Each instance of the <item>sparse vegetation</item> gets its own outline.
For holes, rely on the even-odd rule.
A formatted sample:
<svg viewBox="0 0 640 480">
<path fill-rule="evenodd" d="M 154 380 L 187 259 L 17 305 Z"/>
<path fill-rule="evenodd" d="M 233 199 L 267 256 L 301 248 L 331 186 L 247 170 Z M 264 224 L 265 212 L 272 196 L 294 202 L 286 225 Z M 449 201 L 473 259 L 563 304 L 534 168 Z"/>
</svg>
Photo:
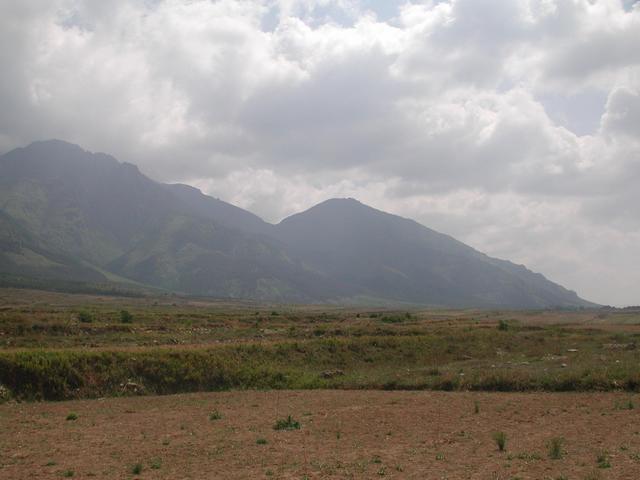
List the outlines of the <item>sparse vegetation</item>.
<svg viewBox="0 0 640 480">
<path fill-rule="evenodd" d="M 620 402 L 616 402 L 615 409 L 620 410 L 632 410 L 636 407 L 635 406 L 634 402 L 630 399 L 629 400 Z"/>
<path fill-rule="evenodd" d="M 297 389 L 334 388 L 346 389 L 516 391 L 640 391 L 640 371 L 638 367 L 638 338 L 631 332 L 564 327 L 558 322 L 587 322 L 595 316 L 592 312 L 494 312 L 480 316 L 464 311 L 424 311 L 416 314 L 403 311 L 360 312 L 360 318 L 351 310 L 305 307 L 288 307 L 287 314 L 228 304 L 222 306 L 164 298 L 88 300 L 83 296 L 81 305 L 73 295 L 29 292 L 34 298 L 22 305 L 19 292 L 9 294 L 0 321 L 0 400 L 49 400 L 255 388 Z M 605 320 L 623 325 L 640 322 L 640 314 L 634 311 L 611 312 Z M 80 312 L 91 312 L 95 319 L 90 323 L 68 321 Z M 122 312 L 135 312 L 135 328 L 121 322 Z M 492 326 L 501 321 L 510 325 L 509 329 L 496 336 Z M 561 362 L 558 357 L 568 350 L 579 351 L 569 362 Z M 619 403 L 618 409 L 632 409 L 633 400 Z M 100 349 L 86 349 L 87 341 Z"/>
<path fill-rule="evenodd" d="M 93 315 L 90 312 L 86 311 L 82 311 L 78 313 L 78 318 L 79 322 L 84 323 L 92 323 L 94 319 Z"/>
<path fill-rule="evenodd" d="M 549 441 L 548 446 L 548 452 L 549 458 L 556 460 L 561 459 L 563 455 L 563 449 L 564 439 L 559 437 L 554 437 Z"/>
<path fill-rule="evenodd" d="M 524 452 L 520 452 L 520 453 L 513 455 L 508 455 L 506 459 L 511 460 L 515 459 L 522 460 L 528 462 L 537 461 L 541 460 L 541 456 L 538 454 L 534 452 L 535 453 Z"/>
<path fill-rule="evenodd" d="M 598 468 L 605 469 L 610 468 L 611 466 L 609 453 L 606 451 L 601 451 L 597 456 L 596 461 Z"/>
<path fill-rule="evenodd" d="M 128 324 L 133 322 L 133 315 L 127 310 L 121 310 L 120 315 L 120 319 L 121 323 L 123 323 Z"/>
<path fill-rule="evenodd" d="M 300 423 L 294 419 L 290 414 L 286 418 L 277 420 L 274 426 L 274 430 L 297 430 L 301 428 Z"/>
<path fill-rule="evenodd" d="M 506 434 L 504 432 L 498 431 L 500 432 L 494 432 L 493 437 L 495 443 L 499 451 L 501 451 L 501 452 L 506 450 L 507 438 Z"/>
</svg>

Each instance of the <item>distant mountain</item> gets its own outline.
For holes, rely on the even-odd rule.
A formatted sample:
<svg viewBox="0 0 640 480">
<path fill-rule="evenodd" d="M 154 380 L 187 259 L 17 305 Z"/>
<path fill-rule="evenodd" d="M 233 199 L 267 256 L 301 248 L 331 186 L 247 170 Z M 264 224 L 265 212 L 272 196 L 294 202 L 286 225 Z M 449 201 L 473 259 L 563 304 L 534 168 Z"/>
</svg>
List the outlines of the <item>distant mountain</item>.
<svg viewBox="0 0 640 480">
<path fill-rule="evenodd" d="M 282 221 L 277 228 L 277 236 L 294 247 L 294 252 L 323 274 L 343 282 L 364 288 L 369 296 L 388 298 L 409 302 L 437 305 L 521 307 L 542 308 L 550 306 L 572 306 L 585 304 L 575 293 L 547 280 L 542 276 L 510 262 L 491 258 L 452 238 L 425 227 L 414 221 L 371 208 L 353 199 L 332 199 Z"/>
<path fill-rule="evenodd" d="M 506 308 L 582 307 L 592 305 L 570 291 L 521 266 L 488 257 L 452 238 L 429 229 L 413 221 L 370 208 L 353 199 L 332 199 L 273 225 L 244 210 L 204 194 L 189 185 L 155 183 L 136 168 L 104 154 L 91 153 L 66 142 L 51 140 L 16 149 L 0 157 L 0 278 L 13 276 L 94 283 L 131 282 L 177 292 L 226 298 L 242 298 L 279 302 L 408 303 L 425 305 Z"/>
<path fill-rule="evenodd" d="M 218 199 L 213 198 L 204 194 L 199 190 L 191 186 L 180 184 L 170 184 L 165 186 L 179 199 L 187 206 L 190 213 L 221 223 L 228 227 L 237 229 L 252 233 L 271 235 L 273 234 L 274 226 L 264 221 L 257 216 L 247 211 Z"/>
</svg>

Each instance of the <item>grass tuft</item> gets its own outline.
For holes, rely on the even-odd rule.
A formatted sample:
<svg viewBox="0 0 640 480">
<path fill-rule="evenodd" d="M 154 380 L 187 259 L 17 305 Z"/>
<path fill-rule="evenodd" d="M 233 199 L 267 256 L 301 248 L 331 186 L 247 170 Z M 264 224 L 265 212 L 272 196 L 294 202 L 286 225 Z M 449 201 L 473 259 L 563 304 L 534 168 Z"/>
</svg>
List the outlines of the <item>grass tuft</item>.
<svg viewBox="0 0 640 480">
<path fill-rule="evenodd" d="M 608 452 L 604 451 L 603 451 L 598 454 L 596 461 L 598 468 L 604 469 L 611 468 L 610 458 Z"/>
<path fill-rule="evenodd" d="M 564 439 L 559 437 L 555 437 L 550 440 L 548 444 L 548 454 L 550 459 L 557 460 L 563 458 L 563 449 Z"/>
<path fill-rule="evenodd" d="M 506 449 L 507 437 L 505 433 L 501 431 L 493 433 L 493 437 L 494 441 L 499 451 L 505 451 Z"/>
<path fill-rule="evenodd" d="M 287 418 L 277 420 L 274 426 L 274 430 L 297 430 L 301 428 L 300 423 L 292 418 L 290 414 Z"/>
</svg>

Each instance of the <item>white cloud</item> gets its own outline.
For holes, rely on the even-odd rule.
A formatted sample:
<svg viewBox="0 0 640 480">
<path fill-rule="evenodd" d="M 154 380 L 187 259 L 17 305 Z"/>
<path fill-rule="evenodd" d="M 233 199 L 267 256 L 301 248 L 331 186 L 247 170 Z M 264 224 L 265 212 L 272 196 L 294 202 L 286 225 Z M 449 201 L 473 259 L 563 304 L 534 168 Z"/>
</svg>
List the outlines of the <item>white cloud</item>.
<svg viewBox="0 0 640 480">
<path fill-rule="evenodd" d="M 60 137 L 138 164 L 149 176 L 166 181 L 187 181 L 274 221 L 331 196 L 354 196 L 377 207 L 415 218 L 491 254 L 520 261 L 598 302 L 640 303 L 637 292 L 640 224 L 638 214 L 640 167 L 640 6 L 615 0 L 466 0 L 398 2 L 395 17 L 371 0 L 119 0 L 115 2 L 9 0 L 0 6 L 0 62 L 4 66 L 0 92 L 0 151 L 45 138 Z M 574 108 L 583 98 L 592 102 L 588 109 Z"/>
</svg>

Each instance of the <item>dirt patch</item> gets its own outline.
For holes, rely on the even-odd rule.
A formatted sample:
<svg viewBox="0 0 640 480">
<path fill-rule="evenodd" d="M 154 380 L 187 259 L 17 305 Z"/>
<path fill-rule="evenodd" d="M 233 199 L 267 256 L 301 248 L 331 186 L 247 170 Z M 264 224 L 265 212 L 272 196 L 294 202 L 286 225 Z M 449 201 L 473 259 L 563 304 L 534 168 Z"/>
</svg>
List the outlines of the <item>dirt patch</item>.
<svg viewBox="0 0 640 480">
<path fill-rule="evenodd" d="M 498 479 L 640 479 L 640 396 L 623 394 L 522 394 L 350 391 L 251 391 L 62 402 L 0 405 L 0 479 L 62 478 L 237 479 L 260 478 L 301 479 L 305 478 Z M 301 429 L 275 431 L 274 424 L 290 415 L 301 424 Z M 548 441 L 562 436 L 562 459 L 549 459 Z M 500 453 L 492 436 L 499 430 L 507 435 L 506 451 Z M 607 463 L 598 465 L 598 457 L 604 455 Z"/>
</svg>

